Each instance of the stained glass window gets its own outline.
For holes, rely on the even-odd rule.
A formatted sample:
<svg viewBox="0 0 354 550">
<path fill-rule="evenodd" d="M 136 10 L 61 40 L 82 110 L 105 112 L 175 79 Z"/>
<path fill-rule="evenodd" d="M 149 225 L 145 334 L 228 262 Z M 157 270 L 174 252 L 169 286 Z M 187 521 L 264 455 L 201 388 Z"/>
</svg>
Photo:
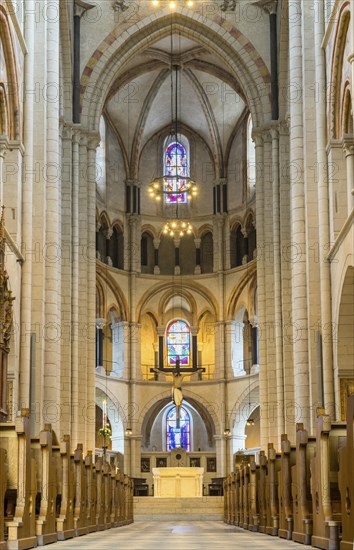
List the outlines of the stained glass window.
<svg viewBox="0 0 354 550">
<path fill-rule="evenodd" d="M 181 320 L 177 320 L 170 323 L 167 328 L 166 334 L 167 352 L 168 366 L 175 366 L 177 357 L 179 357 L 181 367 L 182 366 L 188 366 L 190 362 L 190 329 L 186 322 Z"/>
<path fill-rule="evenodd" d="M 180 426 L 181 427 L 177 428 L 177 422 L 176 407 L 174 406 L 168 411 L 166 418 L 166 448 L 168 452 L 175 448 L 180 447 L 186 450 L 187 452 L 190 451 L 190 418 L 188 413 L 185 408 L 182 407 L 180 410 Z"/>
<path fill-rule="evenodd" d="M 185 178 L 189 176 L 189 170 L 187 154 L 185 147 L 179 142 L 174 141 L 167 146 L 165 151 L 164 166 L 165 186 L 165 190 L 170 192 L 177 191 L 180 193 L 176 194 L 165 194 L 165 199 L 166 203 L 187 203 L 187 192 L 183 192 L 184 187 L 186 186 L 186 182 Z M 178 178 L 170 179 L 167 176 L 178 176 Z"/>
</svg>

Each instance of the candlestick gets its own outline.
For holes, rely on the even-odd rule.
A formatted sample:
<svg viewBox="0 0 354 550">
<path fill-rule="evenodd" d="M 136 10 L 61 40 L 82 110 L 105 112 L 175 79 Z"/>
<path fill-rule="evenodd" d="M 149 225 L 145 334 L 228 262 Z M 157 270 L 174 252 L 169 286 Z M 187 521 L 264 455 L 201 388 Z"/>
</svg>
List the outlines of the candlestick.
<svg viewBox="0 0 354 550">
<path fill-rule="evenodd" d="M 107 406 L 106 399 L 104 399 L 103 402 L 103 427 L 104 429 L 107 423 Z"/>
</svg>

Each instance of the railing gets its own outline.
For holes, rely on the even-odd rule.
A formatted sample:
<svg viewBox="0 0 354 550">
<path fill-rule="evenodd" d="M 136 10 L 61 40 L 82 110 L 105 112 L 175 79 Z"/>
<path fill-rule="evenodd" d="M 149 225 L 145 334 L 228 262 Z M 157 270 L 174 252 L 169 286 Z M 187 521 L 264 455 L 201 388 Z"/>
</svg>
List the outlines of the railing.
<svg viewBox="0 0 354 550">
<path fill-rule="evenodd" d="M 142 377 L 143 381 L 166 381 L 166 376 L 168 377 L 171 373 L 160 371 L 162 372 L 151 372 L 150 369 L 157 368 L 150 364 L 141 364 Z M 216 378 L 215 373 L 215 364 L 208 364 L 204 365 L 199 365 L 203 368 L 205 368 L 205 372 L 191 372 L 191 376 L 188 381 L 193 381 L 198 380 L 205 381 L 212 380 Z"/>
</svg>

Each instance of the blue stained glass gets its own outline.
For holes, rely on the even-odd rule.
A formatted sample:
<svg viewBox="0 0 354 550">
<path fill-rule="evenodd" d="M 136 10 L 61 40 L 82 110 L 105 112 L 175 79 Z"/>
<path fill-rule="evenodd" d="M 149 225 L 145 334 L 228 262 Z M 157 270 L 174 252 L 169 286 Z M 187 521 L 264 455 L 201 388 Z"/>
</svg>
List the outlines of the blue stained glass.
<svg viewBox="0 0 354 550">
<path fill-rule="evenodd" d="M 177 428 L 177 423 L 176 408 L 174 405 L 169 411 L 166 418 L 166 443 L 167 451 L 170 451 L 175 448 L 178 447 L 184 448 L 187 452 L 190 451 L 190 418 L 188 413 L 185 408 L 182 407 L 180 410 L 180 426 L 181 427 Z"/>
<path fill-rule="evenodd" d="M 179 357 L 181 367 L 182 366 L 190 365 L 190 329 L 186 322 L 180 320 L 171 322 L 168 327 L 166 337 L 167 348 L 168 366 L 175 366 L 177 357 Z"/>
<path fill-rule="evenodd" d="M 187 192 L 182 192 L 187 183 L 184 178 L 189 177 L 188 162 L 186 150 L 179 142 L 174 142 L 167 146 L 165 153 L 164 165 L 165 185 L 165 190 L 171 192 L 175 191 L 179 194 L 166 194 L 166 203 L 187 203 Z M 168 176 L 179 176 L 180 179 L 168 179 Z"/>
</svg>

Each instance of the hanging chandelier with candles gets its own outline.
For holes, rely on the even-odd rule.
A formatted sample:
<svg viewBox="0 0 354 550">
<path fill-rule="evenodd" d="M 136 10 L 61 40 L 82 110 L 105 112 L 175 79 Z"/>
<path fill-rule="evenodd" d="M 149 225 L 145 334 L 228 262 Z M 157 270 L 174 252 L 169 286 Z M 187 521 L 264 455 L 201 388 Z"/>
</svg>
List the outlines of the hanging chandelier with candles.
<svg viewBox="0 0 354 550">
<path fill-rule="evenodd" d="M 164 203 L 176 206 L 176 218 L 166 222 L 162 229 L 162 233 L 167 236 L 179 238 L 194 232 L 191 223 L 187 220 L 179 219 L 178 214 L 178 208 L 180 204 L 187 203 L 193 198 L 197 197 L 197 187 L 196 182 L 189 177 L 188 162 L 188 158 L 180 137 L 178 133 L 178 89 L 182 79 L 179 76 L 180 66 L 177 64 L 173 64 L 173 40 L 172 19 L 171 21 L 171 63 L 170 67 L 171 81 L 171 126 L 170 137 L 167 141 L 167 148 L 165 152 L 164 175 L 160 177 L 156 177 L 149 185 L 149 196 L 158 202 L 163 200 Z"/>
<path fill-rule="evenodd" d="M 186 234 L 192 234 L 193 230 L 192 225 L 187 221 L 179 219 L 174 219 L 176 220 L 169 221 L 165 223 L 162 232 L 163 234 L 168 235 L 172 237 L 182 237 Z"/>
<path fill-rule="evenodd" d="M 194 3 L 193 0 L 151 0 L 151 2 L 152 6 L 157 7 L 163 7 L 167 4 L 170 8 L 172 10 L 174 10 L 178 5 L 190 7 L 193 7 Z"/>
<path fill-rule="evenodd" d="M 197 185 L 195 181 L 187 175 L 187 166 L 185 150 L 181 145 L 178 136 L 178 78 L 180 67 L 178 64 L 172 65 L 173 54 L 172 43 L 172 28 L 171 30 L 171 128 L 169 144 L 167 156 L 168 164 L 163 166 L 166 172 L 163 176 L 155 178 L 149 185 L 149 196 L 158 202 L 163 199 L 167 204 L 176 203 L 185 203 L 196 197 L 197 193 Z M 173 102 L 175 111 L 173 114 Z"/>
</svg>

